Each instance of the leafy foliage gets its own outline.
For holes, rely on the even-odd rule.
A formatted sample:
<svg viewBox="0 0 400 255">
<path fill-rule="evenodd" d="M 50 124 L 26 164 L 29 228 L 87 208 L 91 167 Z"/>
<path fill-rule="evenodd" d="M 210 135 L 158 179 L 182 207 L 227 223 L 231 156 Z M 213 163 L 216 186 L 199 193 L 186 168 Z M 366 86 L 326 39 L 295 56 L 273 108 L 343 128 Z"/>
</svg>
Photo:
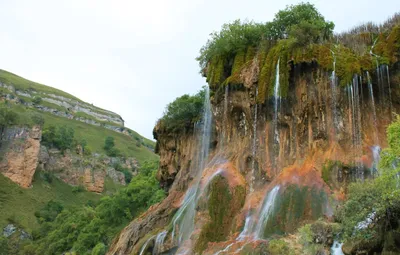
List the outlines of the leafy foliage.
<svg viewBox="0 0 400 255">
<path fill-rule="evenodd" d="M 71 149 L 74 143 L 74 131 L 75 130 L 70 127 L 61 126 L 57 127 L 51 125 L 43 130 L 42 139 L 43 144 L 50 147 L 54 147 L 61 150 L 63 152 L 68 149 Z"/>
<path fill-rule="evenodd" d="M 111 157 L 115 157 L 120 155 L 120 151 L 116 148 L 115 147 L 114 137 L 109 136 L 107 137 L 106 138 L 104 144 L 104 150 L 105 150 L 107 155 Z"/>
<path fill-rule="evenodd" d="M 67 209 L 61 210 L 62 206 L 58 203 L 51 201 L 42 209 L 36 213 L 37 217 L 41 224 L 39 230 L 34 233 L 34 241 L 29 245 L 29 249 L 33 250 L 34 254 L 59 254 L 69 251 L 79 254 L 105 254 L 107 246 L 111 241 L 114 236 L 125 224 L 144 211 L 151 205 L 160 201 L 165 197 L 164 191 L 160 189 L 158 182 L 155 177 L 158 162 L 145 162 L 140 169 L 138 174 L 129 185 L 112 196 L 104 196 L 96 206 L 89 206 L 73 209 Z"/>
<path fill-rule="evenodd" d="M 398 116 L 396 121 L 390 125 L 387 130 L 388 136 L 389 148 L 382 152 L 382 158 L 379 166 L 380 176 L 373 180 L 367 181 L 363 183 L 355 183 L 349 186 L 349 198 L 337 212 L 338 219 L 342 224 L 344 232 L 344 238 L 348 239 L 360 237 L 366 239 L 370 239 L 374 238 L 382 231 L 386 231 L 390 230 L 390 226 L 396 226 L 397 223 L 393 224 L 400 216 L 400 183 L 399 178 L 400 168 L 398 164 L 400 156 L 400 144 L 399 140 L 400 134 L 400 119 Z M 374 223 L 362 228 L 360 223 L 364 223 L 368 217 Z"/>
<path fill-rule="evenodd" d="M 196 121 L 200 120 L 203 109 L 203 107 L 205 92 L 203 88 L 196 94 L 192 96 L 186 94 L 182 96 L 177 98 L 167 106 L 163 116 L 160 122 L 165 129 L 170 132 L 175 132 L 182 131 L 193 126 Z"/>
<path fill-rule="evenodd" d="M 325 20 L 325 19 L 311 3 L 301 3 L 299 4 L 286 7 L 286 9 L 279 11 L 272 22 L 262 23 L 234 21 L 233 23 L 223 25 L 221 31 L 212 33 L 211 37 L 201 49 L 200 54 L 197 58 L 199 62 L 201 69 L 205 68 L 209 62 L 218 57 L 228 58 L 233 58 L 236 53 L 243 51 L 250 47 L 259 47 L 264 40 L 270 40 L 275 41 L 281 39 L 293 38 L 297 44 L 304 45 L 313 42 L 318 42 L 329 39 L 333 35 L 334 24 Z"/>
<path fill-rule="evenodd" d="M 16 123 L 18 118 L 18 114 L 13 111 L 9 109 L 5 106 L 1 106 L 0 109 L 0 128 L 4 128 L 7 126 L 8 126 L 12 125 Z"/>
</svg>

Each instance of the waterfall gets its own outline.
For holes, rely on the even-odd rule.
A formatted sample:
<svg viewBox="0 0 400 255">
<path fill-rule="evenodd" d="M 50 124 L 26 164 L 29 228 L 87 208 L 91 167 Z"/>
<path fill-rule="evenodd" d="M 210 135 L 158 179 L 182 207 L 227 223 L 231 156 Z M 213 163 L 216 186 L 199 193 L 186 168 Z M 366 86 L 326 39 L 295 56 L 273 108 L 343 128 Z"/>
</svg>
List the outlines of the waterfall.
<svg viewBox="0 0 400 255">
<path fill-rule="evenodd" d="M 279 186 L 275 186 L 268 194 L 261 210 L 258 221 L 259 221 L 257 227 L 255 231 L 255 237 L 258 239 L 262 239 L 263 237 L 264 232 L 265 228 L 266 227 L 270 216 L 274 209 L 275 205 L 275 201 L 278 194 L 278 192 L 280 188 Z"/>
<path fill-rule="evenodd" d="M 254 109 L 255 107 L 254 112 L 253 129 L 253 133 L 252 150 L 252 167 L 251 171 L 250 188 L 250 192 L 253 192 L 254 190 L 254 186 L 253 188 L 255 176 L 255 161 L 257 149 L 257 115 L 258 107 L 256 103 L 255 102 Z M 258 87 L 256 87 L 256 97 L 257 99 L 258 91 Z"/>
<path fill-rule="evenodd" d="M 357 75 L 354 75 L 352 83 L 348 87 L 348 91 L 349 109 L 351 112 L 351 117 L 350 121 L 352 126 L 352 139 L 354 154 L 354 161 L 356 168 L 357 173 L 357 177 L 362 180 L 364 179 L 362 165 L 358 160 L 362 153 L 362 136 L 361 138 L 362 131 L 361 116 L 360 101 L 359 84 L 358 82 L 359 80 Z"/>
<path fill-rule="evenodd" d="M 197 205 L 198 200 L 200 193 L 200 180 L 208 158 L 209 152 L 211 133 L 212 117 L 210 99 L 210 94 L 209 87 L 206 87 L 205 91 L 204 106 L 202 121 L 202 126 L 200 135 L 199 139 L 200 144 L 200 148 L 199 152 L 197 156 L 197 163 L 195 160 L 196 173 L 193 186 L 188 189 L 185 196 L 183 203 L 177 212 L 174 216 L 173 221 L 173 225 L 172 240 L 174 240 L 176 233 L 176 229 L 178 226 L 178 231 L 179 233 L 177 242 L 180 244 L 184 241 L 188 239 L 194 228 L 195 209 Z"/>
<path fill-rule="evenodd" d="M 333 124 L 332 127 L 334 140 L 336 140 L 337 128 L 338 123 L 337 116 L 337 108 L 336 110 L 337 104 L 337 91 L 336 93 L 337 86 L 336 67 L 336 57 L 333 51 L 331 50 L 333 57 L 333 70 L 330 78 L 331 82 L 330 81 L 332 97 L 331 103 L 332 111 L 332 120 Z"/>
<path fill-rule="evenodd" d="M 380 159 L 380 157 L 381 147 L 377 145 L 373 146 L 372 145 L 371 149 L 373 157 L 373 163 L 371 169 L 371 175 L 378 174 L 378 167 Z"/>
<path fill-rule="evenodd" d="M 280 76 L 279 71 L 280 57 L 276 65 L 276 72 L 274 90 L 274 108 L 273 125 L 274 149 L 274 157 L 275 171 L 277 171 L 277 158 L 279 154 L 279 146 L 280 140 L 279 142 L 278 121 L 278 112 L 280 96 L 279 89 L 280 91 Z"/>
<path fill-rule="evenodd" d="M 146 250 L 147 247 L 150 242 L 151 241 L 156 237 L 155 235 L 151 237 L 144 243 L 144 244 L 141 249 L 139 255 L 143 255 Z"/>
<path fill-rule="evenodd" d="M 392 117 L 393 112 L 392 107 L 392 102 L 391 89 L 390 80 L 389 69 L 388 65 L 385 65 L 386 71 L 387 81 L 389 93 L 389 97 L 390 109 L 390 116 Z"/>
<path fill-rule="evenodd" d="M 224 113 L 223 120 L 223 124 L 227 125 L 228 121 L 228 110 L 229 104 L 228 106 L 229 100 L 229 84 L 225 86 L 224 102 L 224 106 L 223 113 Z M 221 138 L 221 144 L 223 145 L 228 141 L 227 132 L 228 129 L 226 125 L 224 128 L 223 126 L 223 134 Z"/>
<path fill-rule="evenodd" d="M 165 238 L 167 234 L 167 231 L 161 231 L 157 236 L 155 240 L 155 242 L 153 250 L 152 255 L 158 255 L 161 251 L 162 246 L 164 242 Z"/>
<path fill-rule="evenodd" d="M 372 84 L 369 73 L 367 70 L 367 78 L 369 90 L 371 102 L 373 116 L 374 132 L 374 143 L 378 145 L 379 143 L 378 133 L 377 126 L 377 119 L 375 103 L 373 89 Z"/>
<path fill-rule="evenodd" d="M 334 240 L 334 242 L 331 248 L 331 255 L 344 255 L 343 251 L 342 250 L 343 243 L 341 243 L 336 240 Z"/>
</svg>

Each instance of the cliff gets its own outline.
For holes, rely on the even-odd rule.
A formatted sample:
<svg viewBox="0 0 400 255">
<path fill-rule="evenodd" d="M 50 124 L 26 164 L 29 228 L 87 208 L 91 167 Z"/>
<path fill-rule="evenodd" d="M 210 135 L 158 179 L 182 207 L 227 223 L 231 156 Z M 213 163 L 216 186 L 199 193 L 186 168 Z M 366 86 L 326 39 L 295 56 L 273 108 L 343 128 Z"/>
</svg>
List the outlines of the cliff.
<svg viewBox="0 0 400 255">
<path fill-rule="evenodd" d="M 204 72 L 210 85 L 212 125 L 208 143 L 202 142 L 196 129 L 191 129 L 181 133 L 165 132 L 158 123 L 154 131 L 161 163 L 158 174 L 161 185 L 169 190 L 169 196 L 126 227 L 114 241 L 107 254 L 162 254 L 167 252 L 182 254 L 265 254 L 263 238 L 294 232 L 298 227 L 321 218 L 330 219 L 338 202 L 345 199 L 348 184 L 352 181 L 373 178 L 381 149 L 387 146 L 386 128 L 400 108 L 399 26 L 380 37 L 382 55 L 388 45 L 397 45 L 388 57 L 388 62 L 373 66 L 371 56 L 367 53 L 359 55 L 353 47 L 346 48 L 344 40 L 342 46 L 316 45 L 308 48 L 288 50 L 284 41 L 263 50 L 248 49 L 243 53 L 209 62 Z M 199 152 L 204 145 L 210 150 L 203 169 Z M 245 60 L 237 67 L 239 57 Z M 372 41 L 362 42 L 371 47 Z"/>
</svg>

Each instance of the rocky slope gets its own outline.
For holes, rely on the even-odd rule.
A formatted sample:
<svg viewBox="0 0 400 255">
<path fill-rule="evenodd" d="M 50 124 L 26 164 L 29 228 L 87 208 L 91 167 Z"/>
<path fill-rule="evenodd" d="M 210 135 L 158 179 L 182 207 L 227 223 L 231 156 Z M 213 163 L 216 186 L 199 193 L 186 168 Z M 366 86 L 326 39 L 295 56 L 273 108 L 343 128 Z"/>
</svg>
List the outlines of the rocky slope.
<svg viewBox="0 0 400 255">
<path fill-rule="evenodd" d="M 387 145 L 385 131 L 393 116 L 392 112 L 400 112 L 400 66 L 397 60 L 389 66 L 383 65 L 367 72 L 351 73 L 347 84 L 340 85 L 334 72 L 328 70 L 316 59 L 309 61 L 305 58 L 300 61 L 276 58 L 272 65 L 277 65 L 272 75 L 275 81 L 266 90 L 261 82 L 260 55 L 256 54 L 235 74 L 229 72 L 232 64 L 224 66 L 222 81 L 235 75 L 236 83 L 210 83 L 213 124 L 210 146 L 210 152 L 205 169 L 198 169 L 198 150 L 202 146 L 194 129 L 182 134 L 170 134 L 156 125 L 154 132 L 160 157 L 159 179 L 162 185 L 169 190 L 169 196 L 163 202 L 154 206 L 124 229 L 110 247 L 108 254 L 163 254 L 168 252 L 182 254 L 263 254 L 264 237 L 294 232 L 298 227 L 322 217 L 331 218 L 337 201 L 345 199 L 347 186 L 351 180 L 371 178 L 375 174 L 379 151 Z M 283 83 L 280 77 L 279 67 L 284 67 L 288 72 Z M 192 223 L 184 223 L 191 209 L 193 213 Z M 196 198 L 194 208 L 190 209 L 194 186 Z M 196 184 L 198 170 L 202 176 Z M 205 71 L 210 82 L 210 71 Z M 185 238 L 187 226 L 191 226 Z"/>
<path fill-rule="evenodd" d="M 51 173 L 66 183 L 75 186 L 83 186 L 89 191 L 100 193 L 104 190 L 104 184 L 106 176 L 114 182 L 121 185 L 126 185 L 124 174 L 115 169 L 117 165 L 132 172 L 134 176 L 137 173 L 138 163 L 136 159 L 132 158 L 127 158 L 109 157 L 95 153 L 91 156 L 84 156 L 77 146 L 77 153 L 67 151 L 63 153 L 56 149 L 49 149 L 41 144 L 41 128 L 35 125 L 33 128 L 21 127 L 11 127 L 7 128 L 3 131 L 1 143 L 1 151 L 0 172 L 22 187 L 27 188 L 31 186 L 32 180 L 36 170 L 40 170 Z"/>
</svg>

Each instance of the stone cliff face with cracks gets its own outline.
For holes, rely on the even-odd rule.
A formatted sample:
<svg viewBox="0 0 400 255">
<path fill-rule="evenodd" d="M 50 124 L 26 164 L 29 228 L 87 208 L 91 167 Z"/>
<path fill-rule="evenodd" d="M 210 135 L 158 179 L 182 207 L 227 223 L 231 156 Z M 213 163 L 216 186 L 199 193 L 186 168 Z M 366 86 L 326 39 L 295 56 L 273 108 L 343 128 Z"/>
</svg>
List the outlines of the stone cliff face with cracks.
<svg viewBox="0 0 400 255">
<path fill-rule="evenodd" d="M 337 202 L 346 198 L 346 190 L 349 182 L 371 178 L 375 175 L 380 149 L 387 146 L 385 130 L 393 117 L 393 112 L 400 111 L 400 66 L 398 62 L 390 65 L 378 65 L 376 70 L 351 74 L 346 84 L 336 76 L 334 62 L 332 70 L 327 70 L 315 61 L 296 62 L 280 58 L 275 62 L 274 83 L 270 84 L 269 96 L 260 90 L 261 68 L 258 68 L 258 54 L 236 76 L 238 82 L 211 86 L 211 105 L 212 125 L 208 152 L 203 168 L 199 169 L 198 149 L 203 145 L 196 128 L 183 134 L 168 134 L 156 126 L 154 132 L 161 161 L 158 175 L 162 185 L 170 192 L 167 198 L 130 223 L 116 238 L 107 254 L 264 254 L 267 237 L 294 232 L 298 227 L 322 217 L 330 219 Z M 279 74 L 283 64 L 288 73 L 283 78 L 288 80 L 285 89 Z M 264 93 L 265 100 L 260 101 L 260 92 Z"/>
</svg>

